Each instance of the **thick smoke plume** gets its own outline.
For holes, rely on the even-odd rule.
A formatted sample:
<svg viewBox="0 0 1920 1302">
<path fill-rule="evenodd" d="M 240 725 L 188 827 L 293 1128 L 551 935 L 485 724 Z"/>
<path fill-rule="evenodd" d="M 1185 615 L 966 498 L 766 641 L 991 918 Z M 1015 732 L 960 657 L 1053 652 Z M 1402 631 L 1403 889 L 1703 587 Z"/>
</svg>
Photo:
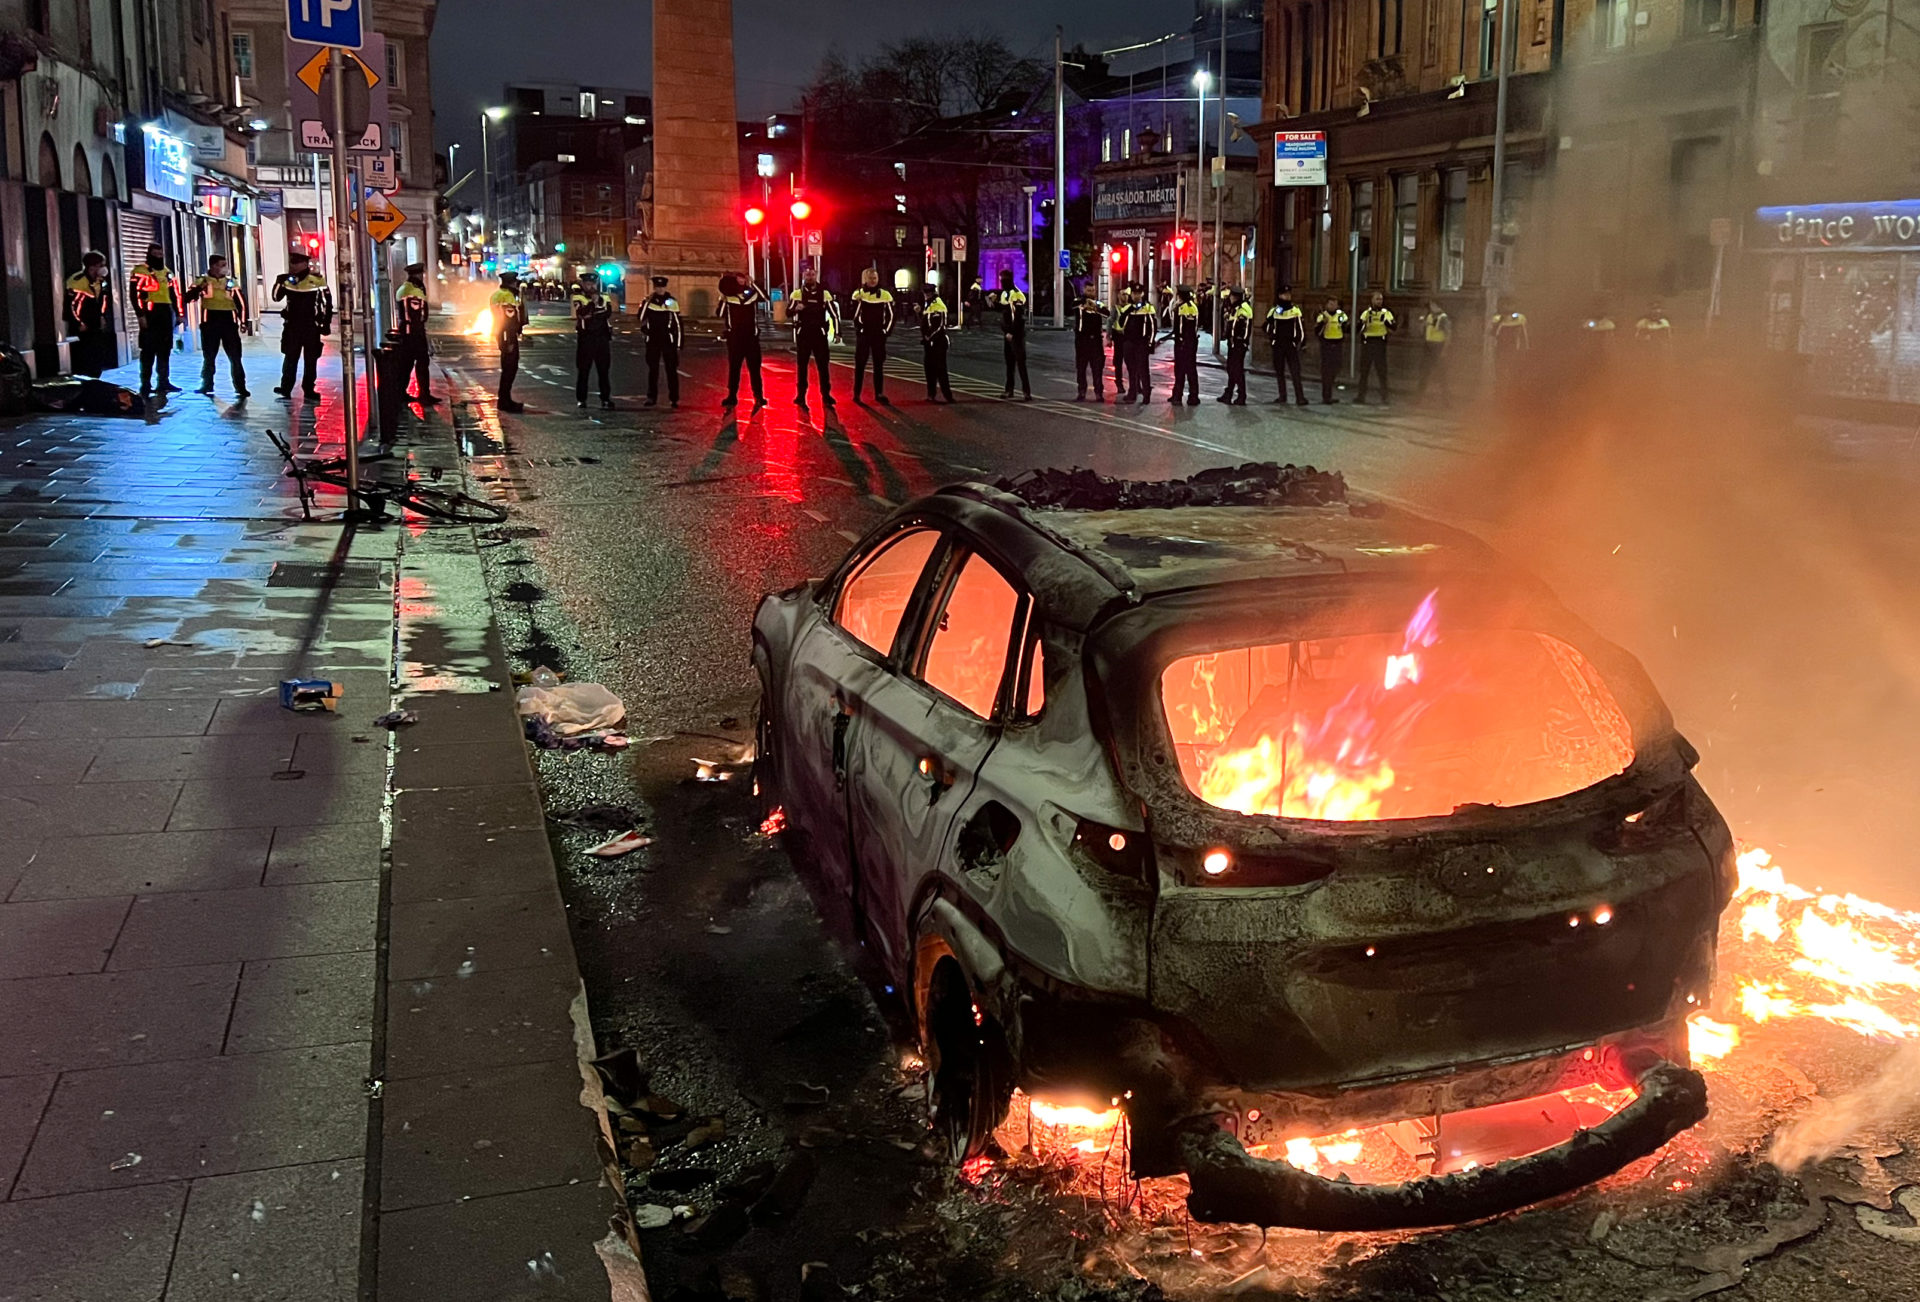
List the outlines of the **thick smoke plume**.
<svg viewBox="0 0 1920 1302">
<path fill-rule="evenodd" d="M 1841 1151 L 1854 1137 L 1900 1119 L 1920 1108 L 1920 1041 L 1904 1043 L 1872 1080 L 1835 1100 L 1816 1099 L 1810 1112 L 1776 1133 L 1767 1156 L 1777 1167 L 1790 1172 L 1823 1160 Z"/>
</svg>

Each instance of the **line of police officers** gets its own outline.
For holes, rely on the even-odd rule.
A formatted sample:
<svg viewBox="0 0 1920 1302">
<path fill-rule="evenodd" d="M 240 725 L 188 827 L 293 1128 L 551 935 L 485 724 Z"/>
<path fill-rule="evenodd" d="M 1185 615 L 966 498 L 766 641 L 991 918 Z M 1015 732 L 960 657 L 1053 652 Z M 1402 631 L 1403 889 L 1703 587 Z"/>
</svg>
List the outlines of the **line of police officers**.
<svg viewBox="0 0 1920 1302">
<path fill-rule="evenodd" d="M 1161 342 L 1173 343 L 1173 404 L 1199 404 L 1198 350 L 1201 328 L 1217 315 L 1225 342 L 1226 387 L 1216 401 L 1244 406 L 1255 313 L 1245 288 L 1210 291 L 1218 301 L 1204 314 L 1195 289 L 1184 285 L 1157 308 L 1140 282 L 1127 283 L 1114 307 L 1102 302 L 1090 281 L 1074 311 L 1076 401 L 1104 401 L 1107 345 L 1111 345 L 1114 387 L 1119 403 L 1148 402 L 1153 394 L 1150 355 Z M 1382 406 L 1391 401 L 1387 343 L 1401 323 L 1377 290 L 1355 322 L 1331 294 L 1310 321 L 1287 287 L 1263 319 L 1279 394 L 1271 401 L 1285 404 L 1290 381 L 1296 405 L 1308 406 L 1300 362 L 1310 334 L 1317 343 L 1322 404 L 1337 404 L 1335 393 L 1350 333 L 1357 326 L 1359 373 L 1355 402 L 1365 405 L 1376 382 Z M 839 301 L 809 272 L 788 303 L 796 350 L 796 405 L 806 410 L 814 381 L 824 406 L 834 407 L 829 349 L 844 327 Z M 748 373 L 756 411 L 766 405 L 757 317 L 766 295 L 744 274 L 723 275 L 716 314 L 728 355 L 728 408 L 738 405 L 741 371 Z M 880 286 L 878 270 L 867 267 L 850 299 L 854 332 L 854 401 L 860 404 L 870 369 L 875 402 L 891 406 L 886 390 L 887 342 L 896 322 L 894 295 Z M 612 307 L 591 272 L 572 291 L 578 374 L 576 401 L 585 408 L 589 370 L 597 371 L 603 408 L 613 409 L 608 379 Z M 665 371 L 670 405 L 679 407 L 678 361 L 683 337 L 679 305 L 657 276 L 640 315 L 649 376 L 646 406 L 656 406 L 661 371 Z M 1005 367 L 1003 398 L 1033 398 L 1025 354 L 1030 301 L 1003 269 L 998 291 L 979 300 L 999 315 Z M 936 286 L 924 286 L 919 321 L 927 401 L 954 401 L 948 366 L 950 315 Z M 506 273 L 491 300 L 502 365 L 499 399 L 503 411 L 524 410 L 510 395 L 527 313 L 514 273 Z M 1416 397 L 1437 380 L 1443 399 L 1452 398 L 1445 358 L 1455 327 L 1439 301 L 1429 300 L 1419 320 L 1422 338 Z M 1509 303 L 1487 326 L 1503 373 L 1528 346 L 1526 316 Z M 1635 325 L 1635 339 L 1665 347 L 1672 325 L 1657 302 Z M 1603 315 L 1586 323 L 1589 332 L 1613 331 L 1613 322 Z"/>
</svg>

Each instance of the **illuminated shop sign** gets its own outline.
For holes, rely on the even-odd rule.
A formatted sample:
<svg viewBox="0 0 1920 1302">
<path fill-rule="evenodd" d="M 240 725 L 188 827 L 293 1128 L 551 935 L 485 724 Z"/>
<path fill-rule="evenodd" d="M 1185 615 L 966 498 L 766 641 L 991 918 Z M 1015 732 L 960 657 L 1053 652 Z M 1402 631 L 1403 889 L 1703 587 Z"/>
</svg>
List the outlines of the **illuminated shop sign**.
<svg viewBox="0 0 1920 1302">
<path fill-rule="evenodd" d="M 1878 202 L 1846 203 L 1767 207 L 1756 210 L 1750 249 L 1788 252 L 1855 251 L 1863 252 L 1920 249 L 1920 200 L 1894 200 Z"/>
<path fill-rule="evenodd" d="M 144 186 L 148 193 L 183 203 L 193 203 L 194 196 L 192 148 L 188 143 L 149 123 L 144 128 Z"/>
</svg>

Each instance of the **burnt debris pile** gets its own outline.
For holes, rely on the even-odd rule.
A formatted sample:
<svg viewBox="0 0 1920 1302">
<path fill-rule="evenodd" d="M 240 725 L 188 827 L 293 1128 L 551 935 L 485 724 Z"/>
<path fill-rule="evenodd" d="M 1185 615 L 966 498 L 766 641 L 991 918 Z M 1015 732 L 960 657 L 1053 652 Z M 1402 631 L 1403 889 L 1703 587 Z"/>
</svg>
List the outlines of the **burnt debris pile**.
<svg viewBox="0 0 1920 1302">
<path fill-rule="evenodd" d="M 1347 488 L 1343 475 L 1306 466 L 1268 462 L 1207 469 L 1183 479 L 1146 481 L 1111 478 L 1083 468 L 1033 470 L 993 485 L 1031 507 L 1076 510 L 1097 510 L 1199 506 L 1321 506 L 1347 502 Z"/>
</svg>

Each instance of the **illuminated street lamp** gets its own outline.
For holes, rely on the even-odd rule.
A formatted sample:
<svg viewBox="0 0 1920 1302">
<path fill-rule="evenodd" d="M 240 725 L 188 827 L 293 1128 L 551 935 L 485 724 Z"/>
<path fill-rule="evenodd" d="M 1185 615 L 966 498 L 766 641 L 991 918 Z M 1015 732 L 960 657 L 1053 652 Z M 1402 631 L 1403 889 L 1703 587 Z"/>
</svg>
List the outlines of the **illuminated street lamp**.
<svg viewBox="0 0 1920 1302">
<path fill-rule="evenodd" d="M 504 119 L 508 111 L 504 106 L 493 106 L 483 109 L 480 116 L 481 139 L 483 154 L 483 202 L 487 231 L 492 232 L 494 228 L 493 211 L 494 198 L 492 176 L 490 167 L 489 124 Z"/>
<path fill-rule="evenodd" d="M 1204 106 L 1206 93 L 1211 84 L 1211 73 L 1204 67 L 1194 73 L 1193 82 L 1196 92 L 1196 169 L 1194 182 L 1190 190 L 1190 204 L 1196 232 L 1195 245 L 1196 282 L 1198 278 L 1200 235 L 1203 229 L 1201 192 L 1205 173 L 1205 155 Z M 1182 247 L 1176 239 L 1176 248 Z M 1176 267 L 1176 284 L 1178 276 Z"/>
</svg>

